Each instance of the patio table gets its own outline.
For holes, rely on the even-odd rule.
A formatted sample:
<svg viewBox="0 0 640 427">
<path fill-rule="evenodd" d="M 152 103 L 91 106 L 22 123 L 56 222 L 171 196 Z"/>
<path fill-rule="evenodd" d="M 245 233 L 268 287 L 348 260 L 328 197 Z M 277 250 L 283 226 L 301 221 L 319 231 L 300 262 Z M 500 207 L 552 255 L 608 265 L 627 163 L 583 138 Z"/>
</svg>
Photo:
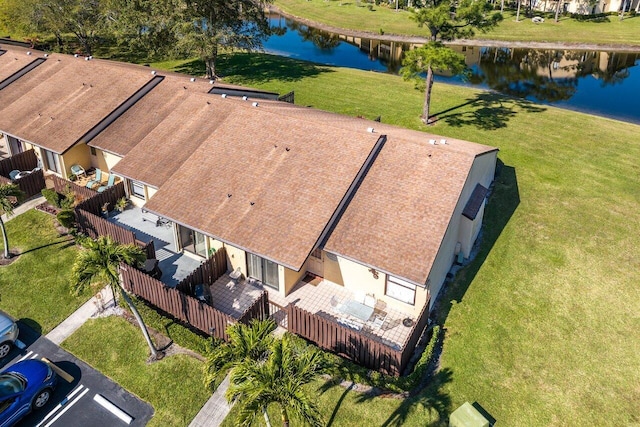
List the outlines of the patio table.
<svg viewBox="0 0 640 427">
<path fill-rule="evenodd" d="M 374 308 L 354 300 L 348 300 L 340 305 L 338 309 L 341 312 L 350 316 L 352 316 L 365 322 L 369 320 L 374 311 Z"/>
</svg>

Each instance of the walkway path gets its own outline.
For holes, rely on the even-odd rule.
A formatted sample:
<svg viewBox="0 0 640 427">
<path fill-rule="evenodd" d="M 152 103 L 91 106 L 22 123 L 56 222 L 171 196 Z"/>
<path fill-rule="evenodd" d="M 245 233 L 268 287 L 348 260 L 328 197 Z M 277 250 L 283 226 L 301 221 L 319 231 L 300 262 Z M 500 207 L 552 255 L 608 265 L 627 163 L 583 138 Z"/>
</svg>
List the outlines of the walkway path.
<svg viewBox="0 0 640 427">
<path fill-rule="evenodd" d="M 2 221 L 6 222 L 27 211 L 31 209 L 40 204 L 45 202 L 45 198 L 43 196 L 39 196 L 34 198 L 29 199 L 15 208 L 12 216 L 8 216 L 5 214 L 2 215 Z"/>
<path fill-rule="evenodd" d="M 108 286 L 103 289 L 95 296 L 90 299 L 86 302 L 66 319 L 46 335 L 46 338 L 58 345 L 62 342 L 79 328 L 90 318 L 103 311 L 108 308 L 115 306 L 111 289 Z"/>
<path fill-rule="evenodd" d="M 223 381 L 218 387 L 209 400 L 205 404 L 189 425 L 189 427 L 218 427 L 226 417 L 230 411 L 231 407 L 227 402 L 225 395 L 230 383 L 229 376 L 228 374 Z"/>
</svg>

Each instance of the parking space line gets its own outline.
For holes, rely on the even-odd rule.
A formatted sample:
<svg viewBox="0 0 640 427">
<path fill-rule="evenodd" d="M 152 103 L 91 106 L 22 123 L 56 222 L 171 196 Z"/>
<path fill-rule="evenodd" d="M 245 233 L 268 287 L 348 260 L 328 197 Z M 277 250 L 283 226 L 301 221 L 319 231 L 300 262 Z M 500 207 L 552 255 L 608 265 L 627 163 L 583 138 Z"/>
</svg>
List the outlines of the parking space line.
<svg viewBox="0 0 640 427">
<path fill-rule="evenodd" d="M 51 421 L 44 426 L 45 427 L 49 427 L 59 418 L 85 395 L 89 390 L 88 388 L 85 388 L 84 391 L 74 398 L 74 400 L 72 401 L 63 408 Z"/>
<path fill-rule="evenodd" d="M 36 427 L 42 426 L 48 419 L 69 402 L 69 400 L 73 398 L 84 386 L 80 384 L 70 393 L 52 410 L 48 413 Z M 85 393 L 89 390 L 86 388 Z M 52 422 L 55 421 L 56 417 Z"/>
<path fill-rule="evenodd" d="M 18 360 L 18 362 L 22 361 L 30 357 L 33 353 L 33 351 L 29 351 L 28 353 Z"/>
</svg>

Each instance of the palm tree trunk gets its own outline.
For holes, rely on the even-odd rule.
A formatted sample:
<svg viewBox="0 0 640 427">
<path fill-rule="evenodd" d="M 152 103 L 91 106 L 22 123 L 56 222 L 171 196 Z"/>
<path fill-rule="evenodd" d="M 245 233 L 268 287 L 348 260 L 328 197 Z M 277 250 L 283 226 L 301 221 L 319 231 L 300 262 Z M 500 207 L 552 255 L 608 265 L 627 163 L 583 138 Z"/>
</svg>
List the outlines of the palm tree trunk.
<svg viewBox="0 0 640 427">
<path fill-rule="evenodd" d="M 516 22 L 519 22 L 520 8 L 521 4 L 520 0 L 516 0 L 517 2 L 517 7 Z"/>
<path fill-rule="evenodd" d="M 557 5 L 555 13 L 555 22 L 557 23 L 559 20 L 559 13 L 561 2 L 562 1 L 558 0 L 557 3 Z"/>
<path fill-rule="evenodd" d="M 262 410 L 265 421 L 267 427 L 271 427 L 270 420 L 267 412 L 266 407 L 262 407 Z"/>
<path fill-rule="evenodd" d="M 423 113 L 421 119 L 426 124 L 430 124 L 429 117 L 430 101 L 432 88 L 434 79 L 432 67 L 430 65 L 427 70 L 426 82 L 425 93 L 425 97 L 423 107 Z"/>
<path fill-rule="evenodd" d="M 123 288 L 119 286 L 121 294 L 126 302 L 130 308 L 140 327 L 151 352 L 152 357 L 155 361 L 162 357 L 159 352 L 155 348 L 147 329 L 137 309 Z"/>
<path fill-rule="evenodd" d="M 11 255 L 9 251 L 9 247 L 8 238 L 5 225 L 0 215 L 0 227 L 2 230 L 3 239 L 4 245 L 4 258 L 8 260 L 11 256 Z"/>
<path fill-rule="evenodd" d="M 289 418 L 286 409 L 283 407 L 282 406 L 281 412 L 283 427 L 289 427 Z"/>
</svg>

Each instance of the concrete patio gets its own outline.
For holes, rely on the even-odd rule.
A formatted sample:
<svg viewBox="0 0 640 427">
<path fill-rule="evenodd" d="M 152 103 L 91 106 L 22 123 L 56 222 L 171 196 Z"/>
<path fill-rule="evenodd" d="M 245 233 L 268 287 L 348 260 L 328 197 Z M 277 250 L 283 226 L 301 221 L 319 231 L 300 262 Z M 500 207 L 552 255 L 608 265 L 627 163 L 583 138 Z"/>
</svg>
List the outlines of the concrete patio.
<svg viewBox="0 0 640 427">
<path fill-rule="evenodd" d="M 354 300 L 354 293 L 344 287 L 321 278 L 313 278 L 308 276 L 299 281 L 288 296 L 284 297 L 274 290 L 266 286 L 263 288 L 269 292 L 269 303 L 285 308 L 291 302 L 298 307 L 316 315 L 330 319 L 338 323 L 349 323 L 354 319 L 340 310 L 339 306 Z M 368 321 L 360 322 L 360 333 L 371 338 L 397 349 L 404 347 L 411 331 L 413 323 L 417 320 L 413 315 L 389 308 L 383 301 L 377 299 L 374 313 Z M 280 326 L 287 328 L 287 320 L 283 313 L 271 313 Z M 403 322 L 405 318 L 410 326 L 405 326 Z M 254 286 L 259 286 L 259 282 Z"/>
<path fill-rule="evenodd" d="M 143 220 L 141 209 L 137 207 L 130 206 L 122 212 L 115 211 L 110 214 L 108 220 L 125 228 L 134 232 L 138 240 L 146 243 L 152 240 L 154 243 L 156 254 L 162 274 L 161 281 L 170 287 L 174 287 L 183 279 L 197 268 L 204 259 L 200 259 L 193 255 L 182 253 L 177 253 L 175 250 L 176 246 L 173 223 L 169 222 L 168 224 L 159 226 L 152 222 Z"/>
</svg>

